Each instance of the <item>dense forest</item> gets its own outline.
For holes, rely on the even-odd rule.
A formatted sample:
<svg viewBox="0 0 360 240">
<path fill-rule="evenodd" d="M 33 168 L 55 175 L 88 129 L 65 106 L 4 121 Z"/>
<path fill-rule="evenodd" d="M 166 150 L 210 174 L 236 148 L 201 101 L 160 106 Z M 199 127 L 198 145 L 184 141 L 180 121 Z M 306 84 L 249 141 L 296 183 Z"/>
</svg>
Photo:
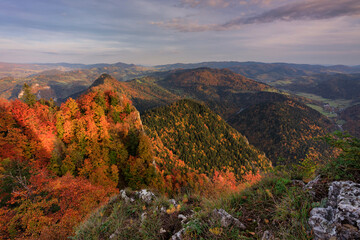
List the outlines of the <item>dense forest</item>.
<svg viewBox="0 0 360 240">
<path fill-rule="evenodd" d="M 333 129 L 333 124 L 324 116 L 302 103 L 314 103 L 310 100 L 291 96 L 277 92 L 273 92 L 269 86 L 251 80 L 227 70 L 220 70 L 204 68 L 188 70 L 176 70 L 169 74 L 165 74 L 160 77 L 146 77 L 126 82 L 120 82 L 105 73 L 94 82 L 89 91 L 94 90 L 105 91 L 114 88 L 119 92 L 126 95 L 141 112 L 160 106 L 165 106 L 187 96 L 201 102 L 223 118 L 233 127 L 247 137 L 250 143 L 265 152 L 274 164 L 280 159 L 295 162 L 305 159 L 307 154 L 330 156 L 323 144 L 312 139 L 321 136 Z M 236 119 L 244 112 L 253 117 L 238 124 Z M 318 128 L 311 130 L 306 125 L 308 121 L 313 123 Z M 299 123 L 301 119 L 305 119 L 301 127 L 292 128 Z M 279 111 L 278 107 L 282 106 L 289 111 Z M 287 125 L 291 130 L 282 129 L 281 125 Z M 295 146 L 291 145 L 294 141 L 299 143 Z M 259 117 L 264 120 L 254 121 Z M 289 134 L 290 137 L 283 137 Z M 262 110 L 258 110 L 260 105 Z M 174 145 L 171 149 L 175 149 Z"/>
<path fill-rule="evenodd" d="M 25 88 L 24 102 L 18 101 L 1 101 L 0 157 L 1 185 L 1 230 L 0 237 L 5 238 L 39 238 L 45 239 L 54 238 L 63 239 L 73 232 L 73 227 L 91 211 L 117 192 L 117 187 L 130 186 L 134 188 L 156 185 L 155 167 L 152 163 L 153 159 L 150 147 L 150 140 L 143 132 L 138 112 L 125 97 L 121 97 L 112 92 L 92 92 L 76 100 L 70 99 L 59 107 L 48 101 L 39 101 Z"/>
<path fill-rule="evenodd" d="M 298 102 L 287 99 L 288 100 L 263 103 L 257 104 L 245 109 L 230 119 L 229 123 L 247 137 L 251 143 L 266 153 L 269 158 L 275 163 L 287 163 L 299 161 L 308 157 L 315 158 L 324 159 L 331 156 L 331 151 L 321 139 L 325 135 L 330 132 L 333 126 L 329 119 L 323 116 L 318 112 Z"/>
<path fill-rule="evenodd" d="M 293 91 L 298 92 L 303 92 L 315 94 L 328 99 L 345 99 L 352 100 L 355 102 L 360 100 L 360 93 L 356 90 L 360 88 L 360 74 L 315 74 L 317 75 L 299 77 L 291 79 L 289 79 L 289 83 L 284 85 L 279 86 L 279 87 Z"/>
<path fill-rule="evenodd" d="M 359 138 L 360 136 L 360 104 L 357 104 L 346 109 L 340 113 L 341 117 L 346 121 L 344 125 L 342 127 L 352 135 Z"/>
<path fill-rule="evenodd" d="M 158 134 L 165 146 L 170 149 L 182 159 L 185 163 L 191 167 L 199 170 L 200 172 L 212 175 L 214 171 L 224 169 L 222 168 L 231 169 L 240 180 L 243 174 L 252 171 L 264 170 L 271 165 L 265 155 L 249 145 L 247 139 L 230 126 L 218 115 L 214 113 L 207 107 L 192 100 L 182 100 L 166 107 L 162 107 L 151 110 L 142 115 L 143 123 Z"/>
<path fill-rule="evenodd" d="M 127 187 L 134 189 L 150 188 L 169 196 L 190 191 L 207 195 L 227 191 L 234 191 L 241 186 L 230 167 L 224 166 L 208 175 L 188 165 L 162 143 L 161 139 L 156 133 L 142 125 L 139 113 L 125 95 L 110 90 L 104 91 L 95 88 L 75 100 L 71 98 L 60 106 L 56 106 L 53 101 L 39 100 L 31 92 L 29 86 L 25 85 L 22 100 L 9 101 L 2 99 L 0 103 L 0 172 L 1 176 L 0 185 L 0 238 L 34 239 L 63 239 L 73 234 L 74 227 L 92 211 L 103 204 L 120 189 Z M 260 158 L 249 147 L 240 149 L 237 154 L 247 155 L 249 162 L 241 161 L 246 164 L 241 176 L 244 181 L 250 181 L 258 176 L 260 170 L 267 164 L 266 159 L 257 166 L 248 167 L 252 159 L 256 162 Z"/>
</svg>

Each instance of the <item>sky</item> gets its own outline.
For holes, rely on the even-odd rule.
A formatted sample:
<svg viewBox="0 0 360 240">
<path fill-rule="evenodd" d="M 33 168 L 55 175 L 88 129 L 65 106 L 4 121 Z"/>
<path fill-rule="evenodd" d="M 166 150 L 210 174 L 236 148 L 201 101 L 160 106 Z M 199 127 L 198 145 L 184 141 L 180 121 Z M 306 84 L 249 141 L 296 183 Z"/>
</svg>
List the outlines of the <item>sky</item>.
<svg viewBox="0 0 360 240">
<path fill-rule="evenodd" d="M 63 62 L 91 64 L 96 63 L 110 63 L 121 62 L 148 65 L 210 61 L 240 61 L 285 62 L 313 64 L 335 64 L 360 65 L 360 0 L 0 0 L 0 62 L 33 63 L 48 63 Z"/>
</svg>

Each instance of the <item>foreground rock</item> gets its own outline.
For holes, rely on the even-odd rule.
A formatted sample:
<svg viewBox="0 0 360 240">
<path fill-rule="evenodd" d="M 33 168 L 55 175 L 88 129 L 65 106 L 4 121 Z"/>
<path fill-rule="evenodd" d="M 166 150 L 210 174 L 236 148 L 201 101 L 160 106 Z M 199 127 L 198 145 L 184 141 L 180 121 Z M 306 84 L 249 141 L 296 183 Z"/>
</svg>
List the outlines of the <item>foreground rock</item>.
<svg viewBox="0 0 360 240">
<path fill-rule="evenodd" d="M 240 221 L 232 216 L 223 209 L 214 209 L 212 213 L 209 215 L 210 219 L 212 219 L 220 222 L 221 226 L 224 227 L 235 227 L 240 229 L 241 230 L 246 230 L 246 228 L 244 224 L 240 222 Z M 183 236 L 185 233 L 187 229 L 186 225 L 184 228 L 174 234 L 171 238 L 171 240 L 180 240 L 184 239 Z M 179 216 L 179 218 L 182 218 L 180 215 Z M 184 219 L 182 222 L 183 223 Z"/>
<path fill-rule="evenodd" d="M 262 240 L 273 240 L 276 238 L 274 236 L 270 231 L 266 230 L 263 235 L 261 239 Z"/>
<path fill-rule="evenodd" d="M 128 196 L 125 190 L 120 190 L 119 198 L 120 197 L 127 203 L 131 202 L 129 203 L 135 202 L 134 196 L 137 199 L 139 199 L 144 202 L 148 204 L 152 203 L 155 199 L 156 198 L 155 194 L 148 190 L 144 189 L 142 190 L 133 192 L 132 195 L 135 195 L 132 197 L 133 196 Z"/>
<path fill-rule="evenodd" d="M 310 213 L 309 225 L 311 226 L 315 236 L 315 240 L 320 240 L 338 239 L 342 240 L 353 239 L 360 239 L 360 184 L 349 181 L 332 182 L 329 188 L 327 207 L 323 208 L 314 208 Z"/>
<path fill-rule="evenodd" d="M 321 177 L 319 174 L 316 178 L 309 182 L 304 186 L 303 185 L 303 189 L 308 191 L 312 197 L 315 197 L 316 194 L 314 190 L 314 186 L 318 184 L 321 178 Z"/>
<path fill-rule="evenodd" d="M 228 227 L 231 225 L 232 225 L 239 228 L 239 229 L 244 230 L 246 229 L 245 225 L 242 223 L 237 219 L 232 216 L 223 209 L 214 209 L 212 213 L 213 217 L 216 219 L 220 220 L 221 226 L 224 227 Z"/>
<path fill-rule="evenodd" d="M 150 191 L 149 191 L 145 189 L 141 190 L 137 192 L 134 193 L 140 198 L 138 199 L 140 199 L 146 203 L 149 204 L 156 198 L 155 194 Z"/>
</svg>

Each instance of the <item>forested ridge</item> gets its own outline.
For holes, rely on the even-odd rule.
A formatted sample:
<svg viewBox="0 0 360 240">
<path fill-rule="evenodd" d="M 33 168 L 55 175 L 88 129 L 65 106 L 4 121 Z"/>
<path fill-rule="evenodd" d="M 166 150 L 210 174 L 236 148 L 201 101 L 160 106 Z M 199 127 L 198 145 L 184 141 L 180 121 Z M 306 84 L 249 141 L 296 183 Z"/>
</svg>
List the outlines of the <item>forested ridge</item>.
<svg viewBox="0 0 360 240">
<path fill-rule="evenodd" d="M 168 106 L 154 109 L 143 114 L 142 117 L 143 123 L 158 134 L 164 144 L 182 159 L 186 164 L 207 174 L 212 174 L 215 170 L 228 169 L 236 174 L 240 180 L 242 174 L 252 171 L 264 170 L 271 165 L 265 155 L 249 145 L 247 139 L 230 126 L 218 115 L 214 113 L 207 107 L 192 100 L 181 100 Z"/>
<path fill-rule="evenodd" d="M 1 100 L 0 159 L 1 183 L 1 234 L 3 238 L 10 237 L 23 238 L 32 237 L 51 238 L 58 234 L 62 238 L 72 233 L 73 227 L 97 206 L 105 201 L 112 195 L 117 192 L 117 187 L 129 186 L 135 188 L 156 185 L 156 177 L 152 154 L 150 147 L 150 140 L 143 131 L 138 112 L 124 96 L 120 96 L 113 92 L 92 92 L 76 100 L 70 99 L 59 107 L 45 101 L 35 101 L 31 94 L 23 97 L 25 102 Z"/>
<path fill-rule="evenodd" d="M 0 106 L 0 237 L 22 239 L 64 239 L 74 234 L 74 228 L 94 210 L 106 202 L 121 189 L 127 187 L 134 189 L 150 188 L 169 196 L 191 192 L 206 195 L 212 195 L 222 192 L 235 191 L 243 186 L 230 167 L 217 164 L 215 172 L 203 171 L 196 165 L 188 164 L 175 154 L 165 145 L 155 131 L 142 125 L 139 113 L 125 95 L 118 92 L 104 82 L 105 86 L 96 86 L 76 100 L 70 98 L 60 106 L 56 106 L 53 101 L 39 100 L 31 93 L 29 86 L 25 85 L 22 100 L 9 101 L 1 99 Z M 260 171 L 270 166 L 264 157 L 256 155 L 257 151 L 243 148 L 237 154 L 265 160 L 257 165 L 251 165 L 245 161 L 238 162 L 234 167 L 241 167 L 241 180 L 250 182 L 259 178 Z M 241 136 L 232 130 L 233 139 Z M 208 112 L 203 106 L 199 105 L 198 108 Z M 209 160 L 209 165 L 215 161 Z M 203 170 L 214 169 L 210 167 Z M 208 158 L 214 158 L 209 154 Z"/>
<path fill-rule="evenodd" d="M 284 101 L 279 101 L 257 104 L 245 109 L 236 115 L 229 119 L 229 122 L 238 130 L 248 138 L 250 142 L 263 151 L 267 153 L 267 155 L 273 162 L 282 163 L 296 162 L 311 156 L 321 159 L 329 158 L 332 154 L 331 150 L 321 138 L 333 130 L 333 124 L 318 112 L 298 102 L 289 99 Z"/>
</svg>

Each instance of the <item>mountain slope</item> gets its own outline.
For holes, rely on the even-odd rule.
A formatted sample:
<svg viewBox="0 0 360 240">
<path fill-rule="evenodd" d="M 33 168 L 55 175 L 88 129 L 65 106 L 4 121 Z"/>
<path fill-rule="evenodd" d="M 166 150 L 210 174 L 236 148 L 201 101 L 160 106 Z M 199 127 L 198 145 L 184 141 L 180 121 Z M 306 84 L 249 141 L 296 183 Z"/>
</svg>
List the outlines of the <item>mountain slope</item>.
<svg viewBox="0 0 360 240">
<path fill-rule="evenodd" d="M 86 91 L 79 92 L 71 96 L 72 98 L 76 98 L 85 92 L 101 90 L 102 91 L 114 90 L 119 93 L 126 95 L 133 103 L 140 112 L 156 107 L 163 106 L 171 103 L 177 100 L 181 100 L 181 97 L 169 91 L 155 83 L 154 79 L 150 77 L 144 77 L 140 79 L 136 79 L 129 81 L 123 82 L 119 81 L 111 76 L 107 74 L 103 74 L 99 77 L 98 77 Z"/>
<path fill-rule="evenodd" d="M 167 105 L 182 98 L 190 98 L 201 101 L 213 111 L 218 114 L 237 130 L 242 131 L 247 128 L 259 128 L 259 126 L 253 125 L 251 121 L 243 123 L 242 127 L 238 128 L 236 121 L 228 121 L 245 109 L 249 111 L 257 110 L 251 107 L 258 104 L 273 102 L 286 103 L 288 101 L 292 101 L 296 102 L 295 106 L 300 106 L 299 103 L 290 96 L 270 91 L 276 91 L 276 90 L 264 84 L 245 78 L 226 69 L 221 70 L 202 68 L 201 69 L 185 70 L 178 70 L 151 77 L 147 77 L 125 82 L 120 82 L 106 74 L 95 81 L 91 88 L 105 91 L 108 89 L 113 88 L 127 96 L 141 112 L 155 107 Z M 289 141 L 278 141 L 278 145 L 274 146 L 275 150 L 269 150 L 263 149 L 274 162 L 280 156 L 290 160 L 294 155 Z M 279 129 L 277 122 L 283 122 L 283 116 L 279 115 L 272 115 L 272 110 L 273 105 L 263 105 L 261 114 L 264 119 L 269 118 L 277 119 L 276 121 L 260 122 L 266 129 Z M 276 142 L 275 135 L 268 134 L 261 138 L 256 139 L 249 136 L 248 138 L 251 144 L 259 146 L 265 146 L 272 142 Z M 300 109 L 297 113 L 296 117 L 290 114 L 287 117 L 291 123 L 296 123 L 297 119 L 308 118 L 301 115 L 307 113 Z M 307 136 L 306 130 L 297 127 L 295 135 Z M 293 161 L 298 161 L 305 154 L 295 154 L 297 159 Z M 315 142 L 309 141 L 306 146 L 311 147 Z M 274 156 L 271 154 L 275 151 L 279 152 Z M 307 150 L 296 150 L 299 152 Z M 304 99 L 296 98 L 300 100 L 305 101 Z M 307 109 L 308 107 L 300 105 Z M 249 114 L 258 114 L 249 112 Z M 322 148 L 318 151 L 322 152 Z"/>
<path fill-rule="evenodd" d="M 229 119 L 229 123 L 236 129 L 247 137 L 251 143 L 266 153 L 267 156 L 274 162 L 278 162 L 279 159 L 283 159 L 286 162 L 295 162 L 306 157 L 307 155 L 311 155 L 323 157 L 330 156 L 325 143 L 319 140 L 314 139 L 324 135 L 330 131 L 332 124 L 329 120 L 318 112 L 310 108 L 305 105 L 290 99 L 287 99 L 282 101 L 268 102 L 256 104 L 249 107 Z"/>
<path fill-rule="evenodd" d="M 210 86 L 220 88 L 231 88 L 235 90 L 252 91 L 257 91 L 264 90 L 271 87 L 262 83 L 257 82 L 253 80 L 247 78 L 239 74 L 237 74 L 227 69 L 198 68 L 193 70 L 180 70 L 172 74 L 170 74 L 164 82 L 173 86 L 180 87 L 184 87 L 184 88 L 195 85 L 200 86 Z"/>
<path fill-rule="evenodd" d="M 43 101 L 26 104 L 17 100 L 11 102 L 0 98 L 0 239 L 14 238 L 21 239 L 65 239 L 73 233 L 74 226 L 81 221 L 92 211 L 108 200 L 110 196 L 118 192 L 116 186 L 149 186 L 156 176 L 149 147 L 149 140 L 143 132 L 139 114 L 125 97 L 109 91 L 110 92 L 91 92 L 82 96 L 77 100 L 70 99 L 59 107 L 50 102 Z M 26 98 L 32 96 L 28 93 L 24 97 L 26 102 Z"/>
<path fill-rule="evenodd" d="M 360 104 L 357 104 L 346 109 L 340 113 L 341 118 L 346 121 L 344 125 L 342 126 L 344 130 L 348 131 L 350 134 L 354 136 L 359 138 L 360 136 Z"/>
<path fill-rule="evenodd" d="M 299 77 L 292 79 L 290 79 L 288 84 L 278 85 L 278 87 L 296 92 L 303 92 L 315 94 L 323 97 L 329 99 L 345 99 L 352 100 L 355 102 L 360 100 L 360 95 L 358 90 L 360 87 L 360 74 L 318 74 L 316 75 Z"/>
<path fill-rule="evenodd" d="M 158 80 L 156 83 L 165 88 L 183 97 L 196 99 L 204 102 L 214 111 L 226 119 L 228 117 L 240 110 L 243 106 L 248 104 L 243 101 L 246 96 L 262 91 L 276 91 L 275 89 L 265 84 L 254 81 L 243 76 L 226 69 L 220 69 L 198 68 L 200 69 L 178 70 L 170 73 L 162 79 Z"/>
<path fill-rule="evenodd" d="M 170 149 L 182 159 L 187 164 L 191 167 L 197 169 L 201 172 L 209 174 L 216 170 L 222 170 L 224 166 L 234 172 L 241 180 L 241 175 L 251 171 L 263 170 L 270 166 L 269 160 L 253 147 L 249 145 L 247 139 L 240 134 L 226 123 L 220 116 L 214 113 L 205 106 L 191 100 L 182 100 L 167 106 L 154 109 L 147 112 L 142 115 L 143 123 L 158 134 L 166 147 Z"/>
</svg>

